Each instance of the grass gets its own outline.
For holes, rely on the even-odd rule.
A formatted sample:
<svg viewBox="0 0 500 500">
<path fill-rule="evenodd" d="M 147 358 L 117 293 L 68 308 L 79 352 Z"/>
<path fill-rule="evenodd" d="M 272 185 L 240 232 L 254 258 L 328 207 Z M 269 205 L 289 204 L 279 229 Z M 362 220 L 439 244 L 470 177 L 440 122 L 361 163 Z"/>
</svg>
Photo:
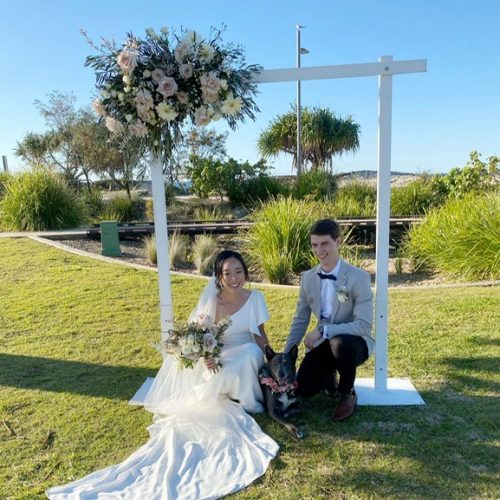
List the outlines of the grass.
<svg viewBox="0 0 500 500">
<path fill-rule="evenodd" d="M 213 267 L 216 256 L 219 250 L 218 247 L 217 240 L 213 235 L 205 234 L 196 235 L 192 248 L 193 259 L 195 264 L 195 266 L 199 273 L 203 275 L 211 275 L 213 271 Z"/>
<path fill-rule="evenodd" d="M 0 498 L 43 498 L 46 487 L 64 483 L 124 459 L 148 439 L 146 428 L 151 422 L 151 415 L 126 403 L 147 376 L 154 376 L 161 360 L 150 344 L 158 340 L 159 321 L 157 275 L 73 255 L 29 241 L 1 239 L 0 250 L 0 419 L 8 422 L 17 435 L 13 437 L 4 425 L 0 426 Z M 498 365 L 500 286 L 484 288 L 470 287 L 390 291 L 390 376 L 409 376 L 427 403 L 424 407 L 360 407 L 352 419 L 334 426 L 329 419 L 332 407 L 330 400 L 319 396 L 306 403 L 299 418 L 308 436 L 302 441 L 296 441 L 265 415 L 255 416 L 260 426 L 280 444 L 280 452 L 264 476 L 234 498 L 322 499 L 339 498 L 499 498 L 498 480 L 498 392 L 500 381 Z M 271 316 L 267 329 L 274 348 L 282 348 L 297 297 L 297 289 L 263 288 Z M 202 279 L 172 276 L 172 285 L 176 320 L 185 320 L 205 283 Z M 372 360 L 358 372 L 360 376 L 372 376 Z"/>
</svg>

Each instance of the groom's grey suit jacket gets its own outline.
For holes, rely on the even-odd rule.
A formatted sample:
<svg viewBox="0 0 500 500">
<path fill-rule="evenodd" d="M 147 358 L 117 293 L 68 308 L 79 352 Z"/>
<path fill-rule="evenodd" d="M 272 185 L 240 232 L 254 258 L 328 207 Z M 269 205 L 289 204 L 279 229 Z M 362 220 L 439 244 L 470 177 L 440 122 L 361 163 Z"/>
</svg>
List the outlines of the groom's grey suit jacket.
<svg viewBox="0 0 500 500">
<path fill-rule="evenodd" d="M 321 280 L 317 273 L 321 270 L 319 265 L 303 273 L 300 288 L 299 298 L 285 349 L 286 352 L 295 344 L 299 345 L 309 325 L 311 313 L 317 318 L 317 326 L 327 324 L 326 333 L 330 339 L 339 334 L 347 334 L 360 336 L 366 340 L 369 356 L 373 351 L 375 341 L 371 334 L 373 313 L 370 277 L 368 273 L 341 260 L 339 272 L 337 279 L 334 283 L 336 290 L 333 297 L 332 312 L 331 317 L 327 320 L 321 319 Z M 349 298 L 342 303 L 339 299 L 339 291 L 341 296 L 344 290 Z"/>
</svg>

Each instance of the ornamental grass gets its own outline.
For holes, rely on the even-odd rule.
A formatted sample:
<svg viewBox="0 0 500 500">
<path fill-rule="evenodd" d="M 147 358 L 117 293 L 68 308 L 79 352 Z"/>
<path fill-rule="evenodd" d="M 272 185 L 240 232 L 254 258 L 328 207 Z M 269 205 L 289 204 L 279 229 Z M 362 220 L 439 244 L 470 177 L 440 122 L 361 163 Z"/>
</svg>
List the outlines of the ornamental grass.
<svg viewBox="0 0 500 500">
<path fill-rule="evenodd" d="M 295 200 L 291 198 L 280 198 L 264 204 L 253 215 L 254 224 L 247 230 L 241 232 L 243 245 L 253 267 L 258 269 L 270 283 L 288 283 L 294 273 L 300 273 L 309 267 L 311 255 L 309 230 L 311 226 L 320 216 L 319 211 L 320 205 L 302 200 Z"/>
<path fill-rule="evenodd" d="M 12 231 L 39 231 L 80 227 L 85 220 L 85 211 L 83 205 L 76 194 L 68 186 L 62 177 L 44 168 L 40 167 L 11 177 L 7 181 L 4 186 L 5 191 L 0 203 L 0 224 L 4 229 Z"/>
<path fill-rule="evenodd" d="M 451 199 L 443 206 L 429 212 L 422 224 L 413 226 L 407 236 L 405 250 L 416 268 L 427 268 L 450 277 L 464 281 L 500 279 L 500 197 L 498 192 L 483 194 L 470 194 L 461 199 Z"/>
</svg>

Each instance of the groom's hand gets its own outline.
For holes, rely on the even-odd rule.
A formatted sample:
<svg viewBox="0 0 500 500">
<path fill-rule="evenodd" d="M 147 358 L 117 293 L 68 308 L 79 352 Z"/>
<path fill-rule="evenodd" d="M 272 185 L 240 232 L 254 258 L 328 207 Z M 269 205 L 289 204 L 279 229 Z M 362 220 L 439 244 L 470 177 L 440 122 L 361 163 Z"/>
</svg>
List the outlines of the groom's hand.
<svg viewBox="0 0 500 500">
<path fill-rule="evenodd" d="M 304 343 L 307 350 L 311 350 L 314 348 L 316 343 L 322 338 L 322 333 L 318 330 L 316 329 L 310 332 L 305 336 Z"/>
</svg>

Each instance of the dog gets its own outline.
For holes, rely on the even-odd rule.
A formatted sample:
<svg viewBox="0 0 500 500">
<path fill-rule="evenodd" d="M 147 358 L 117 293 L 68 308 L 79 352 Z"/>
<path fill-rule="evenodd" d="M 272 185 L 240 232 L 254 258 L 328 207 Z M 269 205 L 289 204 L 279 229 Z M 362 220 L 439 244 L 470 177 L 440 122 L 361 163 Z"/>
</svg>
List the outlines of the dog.
<svg viewBox="0 0 500 500">
<path fill-rule="evenodd" d="M 289 421 L 288 417 L 299 413 L 299 400 L 296 394 L 297 383 L 296 380 L 296 362 L 298 354 L 298 346 L 294 345 L 288 353 L 277 353 L 269 346 L 265 346 L 265 355 L 267 363 L 260 372 L 259 378 L 262 389 L 267 410 L 271 418 L 282 425 L 290 431 L 296 438 L 300 439 L 304 437 L 303 432 Z"/>
</svg>

